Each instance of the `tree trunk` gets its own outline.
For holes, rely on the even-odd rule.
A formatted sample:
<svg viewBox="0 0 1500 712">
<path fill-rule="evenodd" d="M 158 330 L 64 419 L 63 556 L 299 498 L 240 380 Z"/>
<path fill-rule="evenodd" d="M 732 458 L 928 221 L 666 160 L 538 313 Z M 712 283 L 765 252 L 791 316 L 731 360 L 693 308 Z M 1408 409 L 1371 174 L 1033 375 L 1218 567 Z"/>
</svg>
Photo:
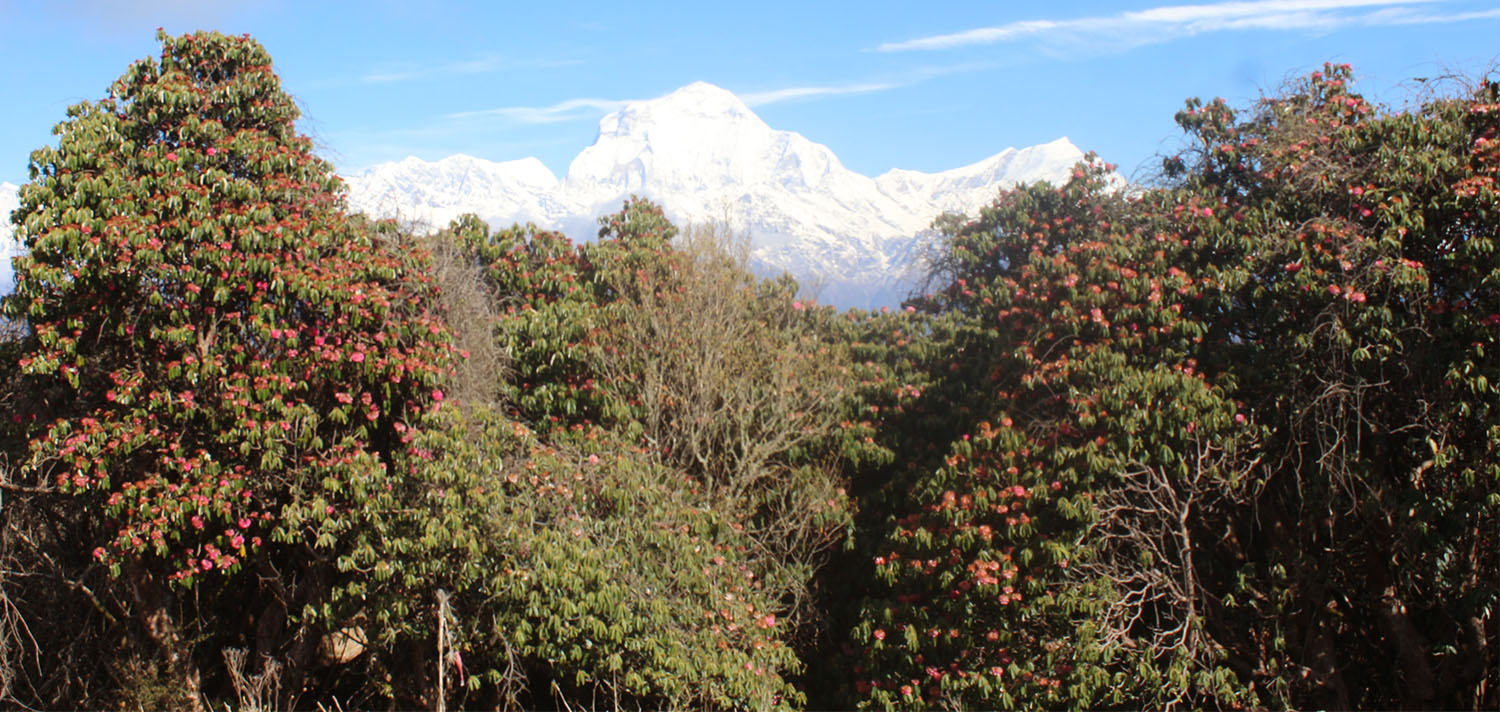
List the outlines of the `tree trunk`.
<svg viewBox="0 0 1500 712">
<path fill-rule="evenodd" d="M 200 672 L 193 660 L 190 646 L 184 643 L 171 613 L 172 595 L 168 588 L 142 567 L 139 562 L 131 563 L 129 573 L 130 587 L 139 620 L 164 657 L 170 674 L 183 691 L 185 708 L 193 712 L 204 712 Z"/>
</svg>

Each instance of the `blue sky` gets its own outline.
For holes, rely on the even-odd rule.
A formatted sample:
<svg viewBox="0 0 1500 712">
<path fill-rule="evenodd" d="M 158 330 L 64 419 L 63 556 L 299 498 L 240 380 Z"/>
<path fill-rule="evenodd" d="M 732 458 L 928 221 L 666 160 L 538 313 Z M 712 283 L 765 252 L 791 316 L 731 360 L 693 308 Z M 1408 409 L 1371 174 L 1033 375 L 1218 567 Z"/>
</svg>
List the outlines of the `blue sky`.
<svg viewBox="0 0 1500 712">
<path fill-rule="evenodd" d="M 1500 0 L 1245 0 L 1237 2 L 912 2 L 908 1 L 697 3 L 608 2 L 260 2 L 217 0 L 0 0 L 0 180 L 24 181 L 30 151 L 53 140 L 51 129 L 72 103 L 99 98 L 132 60 L 157 53 L 155 27 L 177 33 L 202 28 L 254 35 L 270 50 L 285 87 L 304 107 L 303 127 L 343 172 L 411 155 L 431 160 L 461 152 L 497 161 L 536 156 L 558 175 L 595 136 L 599 117 L 626 100 L 656 97 L 699 79 L 741 94 L 772 127 L 795 131 L 832 148 L 848 167 L 872 176 L 894 167 L 931 171 L 956 167 L 998 152 L 1066 136 L 1132 173 L 1180 144 L 1171 117 L 1187 96 L 1222 96 L 1241 106 L 1328 61 L 1353 63 L 1367 96 L 1399 105 L 1421 88 L 1411 78 L 1482 73 L 1500 58 Z"/>
</svg>

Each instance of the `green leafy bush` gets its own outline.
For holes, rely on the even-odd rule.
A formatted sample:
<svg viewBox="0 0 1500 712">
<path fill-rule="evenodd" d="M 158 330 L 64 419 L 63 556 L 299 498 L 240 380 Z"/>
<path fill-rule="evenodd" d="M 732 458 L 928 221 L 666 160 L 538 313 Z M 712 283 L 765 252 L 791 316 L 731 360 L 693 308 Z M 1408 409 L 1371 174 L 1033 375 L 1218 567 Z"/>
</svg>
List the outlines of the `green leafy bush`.
<svg viewBox="0 0 1500 712">
<path fill-rule="evenodd" d="M 801 665 L 781 636 L 780 601 L 759 579 L 752 563 L 756 544 L 734 520 L 717 511 L 708 495 L 685 488 L 679 474 L 656 463 L 646 452 L 596 428 L 572 444 L 548 445 L 540 434 L 482 407 L 468 412 L 444 411 L 450 427 L 425 434 L 417 442 L 443 455 L 422 465 L 420 505 L 378 523 L 379 544 L 346 562 L 350 568 L 373 568 L 378 582 L 361 595 L 370 599 L 372 635 L 385 643 L 437 639 L 436 590 L 444 591 L 467 691 L 454 691 L 463 706 L 504 703 L 529 707 L 592 700 L 651 707 L 762 708 L 794 706 L 800 698 L 782 679 Z M 407 682 L 386 692 L 400 700 L 416 686 L 398 656 L 393 667 L 371 669 L 370 676 Z"/>
<path fill-rule="evenodd" d="M 71 107 L 54 146 L 37 151 L 14 218 L 22 244 L 0 357 L 16 365 L 0 376 L 0 697 L 27 707 L 330 705 L 436 707 L 864 708 L 1495 707 L 1500 689 L 1495 579 L 1500 549 L 1500 258 L 1500 86 L 1489 80 L 1400 112 L 1376 108 L 1352 91 L 1348 66 L 1330 66 L 1244 113 L 1193 99 L 1176 118 L 1191 140 L 1152 186 L 1125 187 L 1092 155 L 1061 183 L 1008 188 L 975 218 L 943 217 L 932 292 L 894 310 L 839 312 L 798 297 L 795 281 L 754 277 L 743 246 L 721 226 L 676 228 L 652 202 L 632 198 L 585 244 L 529 225 L 494 231 L 471 214 L 427 239 L 346 212 L 338 179 L 293 126 L 298 114 L 254 40 L 199 33 L 162 39 L 162 55 L 134 64 L 103 100 Z"/>
<path fill-rule="evenodd" d="M 1500 277 L 1495 258 L 1496 84 L 1484 82 L 1469 97 L 1434 101 L 1414 111 L 1383 114 L 1348 90 L 1349 69 L 1331 66 L 1242 121 L 1222 102 L 1190 102 L 1177 119 L 1195 140 L 1192 155 L 1168 159 L 1166 186 L 1117 193 L 1099 164 L 1081 165 L 1067 183 L 1009 189 L 974 221 L 956 223 L 937 267 L 946 288 L 911 304 L 935 317 L 906 324 L 935 343 L 905 349 L 925 371 L 924 400 L 880 435 L 905 467 L 874 469 L 869 499 L 886 518 L 866 517 L 865 562 L 849 566 L 868 599 L 850 628 L 847 669 L 854 699 L 872 707 L 980 706 L 1478 706 L 1491 696 L 1494 591 L 1482 584 L 1497 569 L 1492 547 L 1500 493 L 1494 413 Z"/>
<path fill-rule="evenodd" d="M 406 449 L 421 412 L 437 400 L 449 357 L 447 329 L 431 307 L 433 292 L 417 257 L 396 249 L 368 222 L 345 215 L 338 179 L 293 127 L 298 111 L 271 71 L 269 56 L 253 40 L 203 33 L 167 38 L 160 59 L 137 62 L 102 101 L 76 105 L 58 128 L 59 145 L 37 151 L 14 218 L 27 252 L 16 260 L 17 289 L 5 308 L 33 329 L 19 364 L 30 399 L 12 414 L 29 446 L 19 479 L 74 497 L 71 511 L 89 523 L 86 542 L 95 561 L 123 579 L 130 612 L 165 653 L 186 694 L 197 704 L 198 657 L 219 657 L 194 645 L 197 639 L 239 635 L 213 612 L 233 600 L 258 598 L 261 652 L 285 658 L 292 679 L 307 670 L 321 632 L 337 613 L 327 606 L 335 578 L 331 562 L 346 534 L 381 514 L 365 507 L 371 493 L 391 485 L 393 460 Z"/>
</svg>

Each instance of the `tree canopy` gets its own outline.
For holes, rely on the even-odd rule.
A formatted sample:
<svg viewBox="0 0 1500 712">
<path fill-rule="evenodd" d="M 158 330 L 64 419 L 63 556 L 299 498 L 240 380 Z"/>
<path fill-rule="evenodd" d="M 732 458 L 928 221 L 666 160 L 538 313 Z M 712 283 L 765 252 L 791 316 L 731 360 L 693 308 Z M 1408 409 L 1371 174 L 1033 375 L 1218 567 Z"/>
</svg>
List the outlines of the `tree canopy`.
<svg viewBox="0 0 1500 712">
<path fill-rule="evenodd" d="M 941 344 L 903 347 L 893 357 L 926 368 L 923 410 L 942 420 L 948 443 L 898 440 L 895 460 L 914 471 L 889 473 L 881 496 L 894 505 L 865 545 L 875 572 L 868 599 L 852 627 L 851 679 L 858 695 L 873 707 L 978 706 L 1481 706 L 1494 697 L 1495 532 L 1500 505 L 1495 349 L 1500 326 L 1500 260 L 1496 256 L 1497 84 L 1486 81 L 1464 96 L 1397 113 L 1383 113 L 1352 92 L 1348 66 L 1329 66 L 1241 117 L 1222 102 L 1190 101 L 1177 118 L 1191 140 L 1187 152 L 1167 159 L 1163 186 L 1119 191 L 1098 162 L 1080 166 L 1067 183 L 1007 190 L 975 220 L 956 225 L 938 266 L 947 286 L 913 302 Z"/>
<path fill-rule="evenodd" d="M 744 237 L 721 225 L 672 225 L 659 205 L 632 197 L 586 242 L 531 225 L 496 229 L 470 214 L 429 235 L 349 213 L 339 179 L 294 126 L 299 114 L 255 40 L 206 32 L 161 38 L 161 56 L 133 64 L 103 99 L 69 108 L 54 145 L 37 150 L 13 220 L 25 249 L 3 309 L 17 331 L 0 342 L 0 441 L 0 698 L 23 707 L 822 708 L 1493 708 L 1500 700 L 1500 553 L 1500 255 L 1500 86 L 1491 77 L 1399 110 L 1375 106 L 1354 91 L 1352 68 L 1330 65 L 1247 109 L 1193 99 L 1177 115 L 1185 145 L 1148 185 L 1130 185 L 1092 154 L 1065 181 L 1008 187 L 976 215 L 940 217 L 930 293 L 873 313 L 820 306 L 791 280 L 753 274 Z"/>
</svg>

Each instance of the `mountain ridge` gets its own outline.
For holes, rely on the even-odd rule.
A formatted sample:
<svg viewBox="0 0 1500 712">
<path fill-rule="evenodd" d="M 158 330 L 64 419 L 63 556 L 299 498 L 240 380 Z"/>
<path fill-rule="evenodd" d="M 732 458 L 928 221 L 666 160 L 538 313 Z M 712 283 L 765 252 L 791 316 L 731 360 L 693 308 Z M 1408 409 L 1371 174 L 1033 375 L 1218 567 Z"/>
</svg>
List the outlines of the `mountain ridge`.
<svg viewBox="0 0 1500 712">
<path fill-rule="evenodd" d="M 411 156 L 344 176 L 351 209 L 431 228 L 441 227 L 460 214 L 473 212 L 497 227 L 524 222 L 561 231 L 578 241 L 594 238 L 598 216 L 617 211 L 625 199 L 634 194 L 660 203 L 670 219 L 680 224 L 721 221 L 750 236 L 752 268 L 766 276 L 788 271 L 804 284 L 822 285 L 818 299 L 840 306 L 872 307 L 899 303 L 915 283 L 934 219 L 947 212 L 971 214 L 992 200 L 999 189 L 1020 182 L 1063 180 L 1084 154 L 1065 137 L 1036 146 L 1006 149 L 967 165 L 932 173 L 897 168 L 872 178 L 845 167 L 832 150 L 795 132 L 771 128 L 733 93 L 705 82 L 695 82 L 663 97 L 629 104 L 601 118 L 595 141 L 580 151 L 560 178 L 534 156 L 499 162 L 459 153 L 431 162 Z M 0 294 L 13 287 L 10 258 L 19 251 L 8 218 L 18 203 L 18 186 L 0 182 Z"/>
<path fill-rule="evenodd" d="M 616 211 L 625 198 L 635 194 L 661 203 L 669 218 L 679 222 L 727 221 L 733 229 L 750 233 L 752 265 L 765 275 L 788 271 L 805 283 L 824 284 L 824 300 L 843 306 L 872 306 L 896 304 L 910 285 L 916 244 L 935 218 L 946 212 L 971 213 L 991 200 L 999 188 L 1019 182 L 1063 179 L 1084 154 L 1065 137 L 1038 146 L 1006 149 L 972 163 L 936 173 L 893 169 L 873 178 L 846 168 L 831 149 L 794 132 L 771 128 L 733 93 L 705 82 L 695 82 L 662 97 L 629 104 L 601 118 L 595 141 L 574 157 L 566 175 L 549 184 L 532 168 L 529 183 L 515 176 L 528 159 L 499 163 L 466 156 L 461 169 L 438 170 L 448 160 L 425 162 L 413 158 L 382 164 L 346 178 L 353 207 L 383 217 L 400 217 L 439 228 L 461 213 L 473 212 L 494 225 L 530 222 L 583 240 L 593 237 L 596 216 Z"/>
</svg>

